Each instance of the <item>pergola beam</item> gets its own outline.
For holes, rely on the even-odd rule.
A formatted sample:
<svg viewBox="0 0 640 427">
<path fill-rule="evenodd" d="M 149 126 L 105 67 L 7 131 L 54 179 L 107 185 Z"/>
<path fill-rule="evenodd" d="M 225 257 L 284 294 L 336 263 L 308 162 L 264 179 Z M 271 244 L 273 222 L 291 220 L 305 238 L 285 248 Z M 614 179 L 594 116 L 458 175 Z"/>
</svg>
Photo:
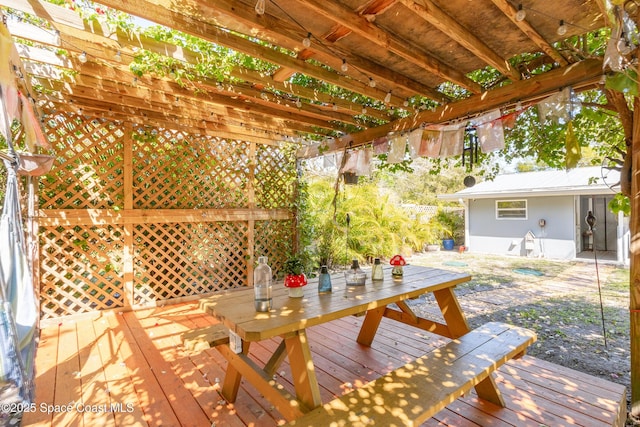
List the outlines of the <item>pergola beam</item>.
<svg viewBox="0 0 640 427">
<path fill-rule="evenodd" d="M 527 80 L 522 80 L 438 108 L 434 111 L 424 111 L 407 118 L 398 120 L 385 125 L 352 134 L 333 140 L 301 148 L 298 152 L 298 156 L 302 158 L 309 158 L 319 156 L 322 145 L 322 154 L 327 154 L 344 150 L 347 146 L 354 148 L 367 144 L 377 138 L 386 136 L 391 133 L 407 131 L 417 128 L 423 124 L 434 124 L 447 122 L 458 118 L 472 116 L 493 109 L 516 103 L 518 101 L 529 102 L 540 99 L 553 93 L 562 87 L 580 85 L 592 87 L 599 81 L 602 74 L 602 60 L 588 59 L 564 68 L 554 70 L 533 77 Z"/>
</svg>

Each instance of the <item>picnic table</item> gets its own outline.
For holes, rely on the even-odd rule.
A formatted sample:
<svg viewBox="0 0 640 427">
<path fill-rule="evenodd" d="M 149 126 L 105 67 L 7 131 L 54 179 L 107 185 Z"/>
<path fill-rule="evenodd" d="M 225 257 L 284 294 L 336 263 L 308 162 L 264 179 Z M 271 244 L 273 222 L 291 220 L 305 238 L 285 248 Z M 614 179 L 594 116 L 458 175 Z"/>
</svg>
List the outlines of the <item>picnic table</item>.
<svg viewBox="0 0 640 427">
<path fill-rule="evenodd" d="M 471 332 L 454 291 L 457 285 L 470 280 L 470 275 L 441 269 L 409 265 L 404 267 L 404 275 L 400 278 L 392 278 L 390 269 L 385 269 L 383 282 L 372 282 L 369 277 L 365 286 L 347 286 L 342 273 L 332 275 L 333 292 L 325 294 L 317 293 L 317 280 L 311 280 L 304 290 L 304 298 L 290 298 L 284 286 L 274 285 L 273 307 L 270 312 L 255 312 L 253 300 L 253 290 L 249 288 L 229 290 L 201 300 L 200 307 L 221 322 L 213 328 L 190 334 L 188 340 L 201 335 L 227 359 L 228 365 L 221 392 L 230 403 L 235 401 L 242 377 L 246 379 L 271 402 L 286 419 L 302 421 L 304 415 L 316 408 L 316 413 L 323 409 L 306 328 L 348 316 L 366 314 L 356 341 L 361 345 L 372 346 L 381 318 L 386 317 L 454 340 Z M 481 398 L 503 405 L 502 399 L 490 373 L 501 362 L 472 375 L 473 385 Z M 419 317 L 407 301 L 431 293 L 436 300 L 444 321 Z M 251 343 L 278 337 L 282 337 L 282 341 L 264 366 L 260 366 L 248 357 Z M 278 385 L 273 375 L 285 358 L 288 358 L 295 388 L 295 397 Z M 525 343 L 514 344 L 508 358 L 521 353 L 531 341 L 528 335 Z M 490 328 L 482 335 L 489 339 L 502 333 Z M 449 397 L 440 400 L 450 400 L 464 385 L 458 384 Z M 450 352 L 439 358 L 450 364 L 446 359 L 452 356 Z M 468 351 L 473 345 L 461 346 Z M 500 326 L 500 331 L 512 328 Z M 333 417 L 331 409 L 326 417 Z M 505 358 L 494 354 L 493 358 Z"/>
</svg>

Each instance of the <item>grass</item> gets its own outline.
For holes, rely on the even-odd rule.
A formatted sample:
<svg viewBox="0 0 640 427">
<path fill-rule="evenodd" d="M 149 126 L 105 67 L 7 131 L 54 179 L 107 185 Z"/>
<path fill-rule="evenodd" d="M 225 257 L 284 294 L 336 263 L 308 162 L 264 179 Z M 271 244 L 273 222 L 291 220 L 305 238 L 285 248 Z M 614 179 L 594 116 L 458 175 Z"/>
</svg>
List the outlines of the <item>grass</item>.
<svg viewBox="0 0 640 427">
<path fill-rule="evenodd" d="M 538 340 L 527 352 L 536 357 L 629 386 L 630 379 L 629 344 L 629 269 L 599 262 L 597 271 L 593 261 L 560 261 L 451 252 L 442 251 L 416 255 L 409 261 L 414 264 L 423 265 L 468 273 L 473 279 L 456 287 L 456 293 L 467 315 L 471 327 L 476 327 L 488 321 L 502 321 L 533 329 L 538 335 Z M 543 276 L 524 275 L 513 271 L 519 268 L 535 269 L 544 272 Z M 604 345 L 598 277 L 602 294 L 607 346 Z M 451 260 L 461 261 L 468 265 L 457 267 L 442 264 Z"/>
</svg>

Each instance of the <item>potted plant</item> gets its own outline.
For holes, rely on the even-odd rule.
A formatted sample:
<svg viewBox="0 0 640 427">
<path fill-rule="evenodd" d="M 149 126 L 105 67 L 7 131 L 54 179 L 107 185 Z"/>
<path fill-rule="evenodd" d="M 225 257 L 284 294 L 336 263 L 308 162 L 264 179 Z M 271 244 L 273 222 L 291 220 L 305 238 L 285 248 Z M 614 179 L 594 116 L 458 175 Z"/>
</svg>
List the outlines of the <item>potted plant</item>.
<svg viewBox="0 0 640 427">
<path fill-rule="evenodd" d="M 304 273 L 304 263 L 299 255 L 293 255 L 286 260 L 283 265 L 283 269 L 285 273 L 284 285 L 289 289 L 289 297 L 303 297 L 303 287 L 308 284 L 306 275 Z"/>
<path fill-rule="evenodd" d="M 437 230 L 442 240 L 442 245 L 445 250 L 453 250 L 455 242 L 454 239 L 457 230 L 463 227 L 463 218 L 457 213 L 442 209 L 441 208 L 433 218 L 432 222 Z"/>
</svg>

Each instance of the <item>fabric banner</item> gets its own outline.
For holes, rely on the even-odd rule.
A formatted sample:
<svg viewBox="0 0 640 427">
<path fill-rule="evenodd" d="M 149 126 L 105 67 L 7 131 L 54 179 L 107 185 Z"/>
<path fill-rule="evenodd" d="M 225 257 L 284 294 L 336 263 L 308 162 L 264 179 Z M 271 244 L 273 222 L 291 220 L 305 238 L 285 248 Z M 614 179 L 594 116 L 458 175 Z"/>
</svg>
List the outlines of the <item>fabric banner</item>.
<svg viewBox="0 0 640 427">
<path fill-rule="evenodd" d="M 356 175 L 361 176 L 367 176 L 371 175 L 372 167 L 372 155 L 373 151 L 372 148 L 365 148 L 359 151 L 357 160 L 356 171 Z"/>
<path fill-rule="evenodd" d="M 465 124 L 461 123 L 444 126 L 442 129 L 442 143 L 439 157 L 442 158 L 460 155 L 463 153 L 464 134 Z"/>
<path fill-rule="evenodd" d="M 423 130 L 421 129 L 417 129 L 411 132 L 410 131 L 408 138 L 409 156 L 412 160 L 420 156 L 420 153 L 419 155 L 422 140 L 422 136 Z"/>
<path fill-rule="evenodd" d="M 384 137 L 380 138 L 378 138 L 373 141 L 373 145 L 374 155 L 388 154 L 389 148 L 388 138 Z"/>
<path fill-rule="evenodd" d="M 406 136 L 398 135 L 391 138 L 390 143 L 390 148 L 388 153 L 387 162 L 393 164 L 402 162 L 405 158 L 405 152 L 407 139 Z"/>
<path fill-rule="evenodd" d="M 497 109 L 481 116 L 477 120 L 478 124 L 476 128 L 477 132 L 478 140 L 481 149 L 483 153 L 487 153 L 505 148 L 504 131 L 501 119 L 501 113 L 499 109 Z"/>
<path fill-rule="evenodd" d="M 442 143 L 442 133 L 441 129 L 432 128 L 434 129 L 427 129 L 422 132 L 421 143 L 419 153 L 420 156 L 426 157 L 435 158 L 439 157 L 439 155 Z"/>
<path fill-rule="evenodd" d="M 349 151 L 345 153 L 346 159 L 342 168 L 340 172 L 342 173 L 347 172 L 355 172 L 357 167 L 358 161 L 359 151 Z"/>
</svg>

